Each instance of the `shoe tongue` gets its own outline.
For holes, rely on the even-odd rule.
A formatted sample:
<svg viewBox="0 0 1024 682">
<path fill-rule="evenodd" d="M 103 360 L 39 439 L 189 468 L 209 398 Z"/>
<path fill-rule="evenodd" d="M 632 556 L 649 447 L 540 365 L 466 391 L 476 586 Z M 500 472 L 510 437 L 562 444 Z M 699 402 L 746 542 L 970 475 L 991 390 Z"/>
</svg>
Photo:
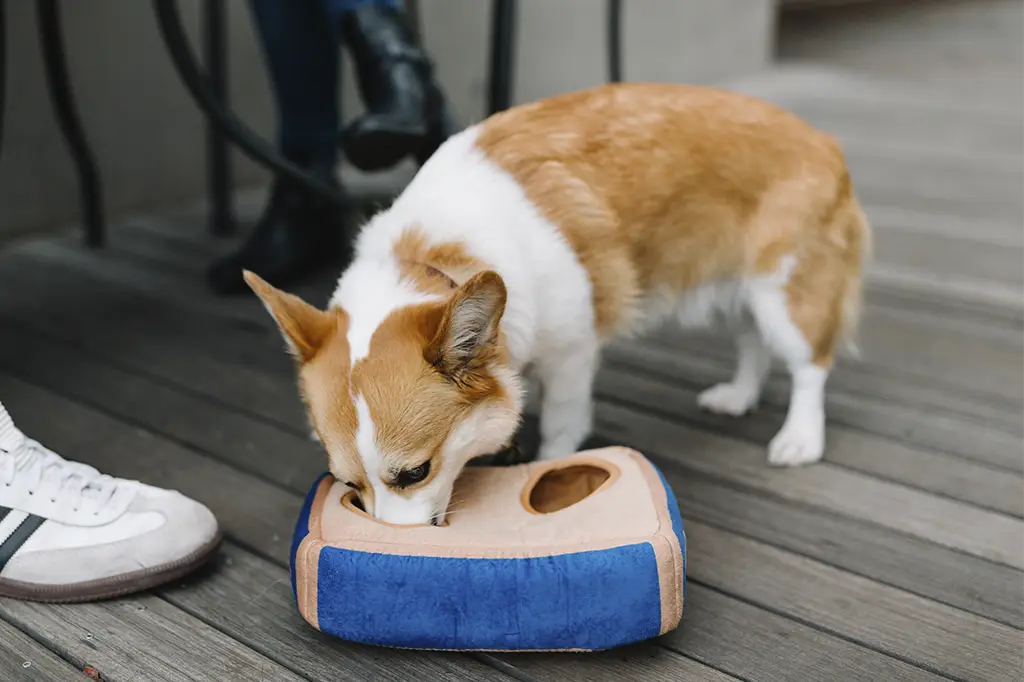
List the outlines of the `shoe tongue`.
<svg viewBox="0 0 1024 682">
<path fill-rule="evenodd" d="M 13 453 L 19 451 L 24 445 L 25 437 L 13 422 L 5 407 L 0 402 L 0 449 Z"/>
</svg>

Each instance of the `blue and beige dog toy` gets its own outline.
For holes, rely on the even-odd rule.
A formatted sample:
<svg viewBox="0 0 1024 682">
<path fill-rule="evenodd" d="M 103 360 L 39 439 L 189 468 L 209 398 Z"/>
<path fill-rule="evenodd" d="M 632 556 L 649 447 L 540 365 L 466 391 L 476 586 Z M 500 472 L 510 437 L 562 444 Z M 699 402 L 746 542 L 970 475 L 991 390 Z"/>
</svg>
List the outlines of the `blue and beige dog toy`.
<svg viewBox="0 0 1024 682">
<path fill-rule="evenodd" d="M 300 613 L 314 628 L 347 640 L 386 646 L 437 650 L 584 651 L 605 649 L 654 637 L 676 628 L 682 616 L 685 576 L 685 536 L 676 499 L 658 470 L 642 455 L 622 447 L 587 451 L 562 460 L 509 467 L 466 468 L 458 480 L 454 497 L 460 504 L 445 526 L 394 526 L 378 522 L 361 510 L 353 492 L 327 475 L 318 481 L 306 499 L 293 539 L 292 578 Z"/>
</svg>

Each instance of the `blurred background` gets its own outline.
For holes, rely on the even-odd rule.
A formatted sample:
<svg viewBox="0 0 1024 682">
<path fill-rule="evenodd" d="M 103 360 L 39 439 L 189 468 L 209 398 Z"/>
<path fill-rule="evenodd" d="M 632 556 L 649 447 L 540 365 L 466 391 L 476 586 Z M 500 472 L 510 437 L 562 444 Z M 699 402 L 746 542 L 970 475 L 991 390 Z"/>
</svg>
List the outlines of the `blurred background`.
<svg viewBox="0 0 1024 682">
<path fill-rule="evenodd" d="M 629 0 L 622 17 L 624 78 L 719 84 L 789 62 L 833 65 L 889 79 L 903 79 L 936 89 L 951 97 L 972 97 L 1019 110 L 1022 98 L 1021 3 L 1014 0 L 851 1 L 821 0 Z M 70 74 L 85 128 L 103 174 L 105 202 L 112 218 L 202 197 L 205 177 L 202 117 L 172 69 L 149 3 L 127 0 L 62 2 Z M 69 225 L 78 216 L 74 175 L 48 103 L 32 2 L 8 2 L 6 133 L 0 167 L 0 239 Z M 518 4 L 513 95 L 516 103 L 605 81 L 607 77 L 604 3 L 591 0 L 526 0 Z M 436 62 L 440 79 L 462 125 L 481 119 L 485 112 L 490 3 L 477 0 L 425 0 L 418 5 L 426 49 Z M 230 92 L 232 106 L 253 128 L 272 138 L 273 114 L 265 68 L 246 3 L 228 1 Z M 269 175 L 235 153 L 236 187 L 266 184 Z M 343 60 L 349 71 L 343 79 L 342 107 L 348 119 L 361 109 L 349 60 Z M 200 0 L 183 0 L 180 4 L 193 38 L 198 39 Z"/>
</svg>

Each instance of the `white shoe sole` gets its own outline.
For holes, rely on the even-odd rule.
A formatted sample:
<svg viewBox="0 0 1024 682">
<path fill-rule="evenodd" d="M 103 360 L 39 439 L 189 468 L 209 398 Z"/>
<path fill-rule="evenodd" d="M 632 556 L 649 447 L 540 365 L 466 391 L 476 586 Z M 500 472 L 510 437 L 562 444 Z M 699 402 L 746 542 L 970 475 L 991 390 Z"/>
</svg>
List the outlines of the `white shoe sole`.
<svg viewBox="0 0 1024 682">
<path fill-rule="evenodd" d="M 95 601 L 118 597 L 150 589 L 182 577 L 204 565 L 216 552 L 223 537 L 219 532 L 211 541 L 188 555 L 172 562 L 149 568 L 91 581 L 61 585 L 41 584 L 0 578 L 0 596 L 31 601 L 54 603 L 69 603 Z"/>
</svg>

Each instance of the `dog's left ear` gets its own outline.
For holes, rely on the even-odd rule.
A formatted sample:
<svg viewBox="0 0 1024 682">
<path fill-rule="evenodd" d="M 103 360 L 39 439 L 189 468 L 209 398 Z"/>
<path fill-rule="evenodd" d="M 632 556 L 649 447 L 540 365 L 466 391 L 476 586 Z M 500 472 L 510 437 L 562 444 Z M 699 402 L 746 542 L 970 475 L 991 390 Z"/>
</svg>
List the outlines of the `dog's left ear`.
<svg viewBox="0 0 1024 682">
<path fill-rule="evenodd" d="M 268 311 L 275 320 L 290 350 L 300 361 L 307 362 L 312 359 L 337 328 L 338 317 L 328 312 L 322 311 L 304 301 L 296 296 L 277 289 L 253 273 L 245 270 L 243 276 L 247 284 L 261 300 Z"/>
</svg>

